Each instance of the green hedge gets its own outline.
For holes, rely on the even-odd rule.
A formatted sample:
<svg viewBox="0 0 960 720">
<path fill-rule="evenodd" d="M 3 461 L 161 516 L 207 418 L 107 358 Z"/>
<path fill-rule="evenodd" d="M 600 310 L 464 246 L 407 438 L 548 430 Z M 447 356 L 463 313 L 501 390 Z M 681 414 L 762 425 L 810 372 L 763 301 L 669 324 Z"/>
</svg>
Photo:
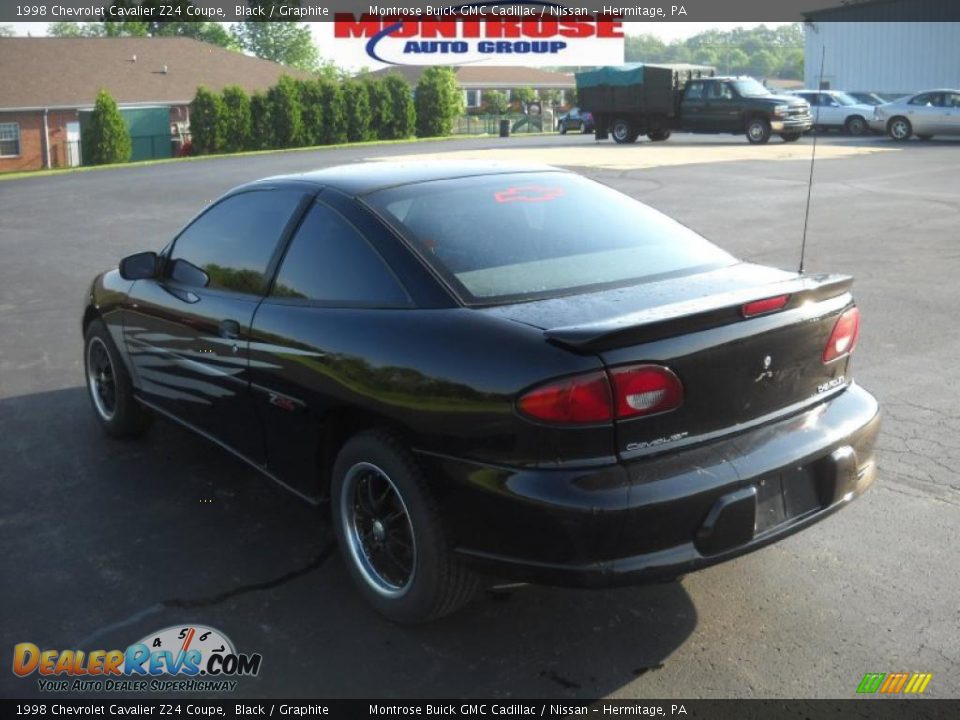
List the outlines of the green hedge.
<svg viewBox="0 0 960 720">
<path fill-rule="evenodd" d="M 452 72 L 446 68 L 428 68 L 415 93 L 398 73 L 376 78 L 368 75 L 353 79 L 333 80 L 327 77 L 299 80 L 286 76 L 265 92 L 249 96 L 238 86 L 227 87 L 219 95 L 201 86 L 191 104 L 191 130 L 193 152 L 198 154 L 303 147 L 375 140 L 397 140 L 415 136 L 428 137 L 450 134 L 455 119 L 462 110 L 462 96 Z"/>
</svg>

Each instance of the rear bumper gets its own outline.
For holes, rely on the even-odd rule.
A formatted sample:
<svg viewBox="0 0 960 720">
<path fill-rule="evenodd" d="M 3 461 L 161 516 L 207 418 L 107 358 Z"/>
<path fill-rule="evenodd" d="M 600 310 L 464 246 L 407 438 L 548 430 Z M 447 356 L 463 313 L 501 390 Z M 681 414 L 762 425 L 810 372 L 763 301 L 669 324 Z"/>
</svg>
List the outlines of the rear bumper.
<svg viewBox="0 0 960 720">
<path fill-rule="evenodd" d="M 715 442 L 610 466 L 576 470 L 534 470 L 497 467 L 446 457 L 424 456 L 458 554 L 473 568 L 494 576 L 541 584 L 593 587 L 667 580 L 756 550 L 822 520 L 864 492 L 875 480 L 874 448 L 881 420 L 876 399 L 854 384 L 840 394 L 797 415 Z"/>
</svg>

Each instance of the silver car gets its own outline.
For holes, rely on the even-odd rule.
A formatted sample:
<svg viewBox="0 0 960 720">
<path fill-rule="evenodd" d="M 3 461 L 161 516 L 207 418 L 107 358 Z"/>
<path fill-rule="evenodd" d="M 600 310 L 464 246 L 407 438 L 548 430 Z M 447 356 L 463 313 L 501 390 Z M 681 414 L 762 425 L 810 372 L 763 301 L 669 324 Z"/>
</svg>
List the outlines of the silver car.
<svg viewBox="0 0 960 720">
<path fill-rule="evenodd" d="M 874 106 L 859 102 L 844 92 L 825 90 L 796 90 L 789 93 L 801 97 L 809 103 L 814 117 L 813 122 L 815 129 L 840 129 L 851 135 L 861 135 L 868 131 L 868 122 L 873 114 Z"/>
<path fill-rule="evenodd" d="M 905 141 L 915 134 L 920 140 L 928 140 L 935 135 L 960 134 L 960 90 L 951 89 L 927 90 L 914 95 L 907 96 L 875 108 L 870 124 L 871 128 L 877 131 L 886 133 L 896 141 Z"/>
</svg>

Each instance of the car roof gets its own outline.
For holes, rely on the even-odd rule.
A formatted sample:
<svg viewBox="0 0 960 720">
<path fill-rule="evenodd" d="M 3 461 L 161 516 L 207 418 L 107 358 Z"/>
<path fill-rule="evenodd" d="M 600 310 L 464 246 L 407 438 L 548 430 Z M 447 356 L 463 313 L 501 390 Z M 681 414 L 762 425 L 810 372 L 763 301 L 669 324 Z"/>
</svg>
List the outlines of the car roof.
<svg viewBox="0 0 960 720">
<path fill-rule="evenodd" d="M 569 172 L 549 165 L 507 163 L 484 161 L 426 161 L 375 161 L 336 166 L 303 173 L 277 176 L 262 179 L 250 184 L 273 183 L 284 183 L 288 182 L 334 188 L 350 195 L 362 195 L 386 188 L 439 180 L 469 177 L 525 173 L 554 172 Z"/>
</svg>

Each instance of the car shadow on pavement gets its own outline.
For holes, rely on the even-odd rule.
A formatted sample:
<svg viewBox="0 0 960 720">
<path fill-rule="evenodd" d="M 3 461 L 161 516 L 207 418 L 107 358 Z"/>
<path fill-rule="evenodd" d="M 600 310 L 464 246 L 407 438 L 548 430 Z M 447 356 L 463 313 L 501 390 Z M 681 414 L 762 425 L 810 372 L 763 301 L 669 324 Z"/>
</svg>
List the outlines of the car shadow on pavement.
<svg viewBox="0 0 960 720">
<path fill-rule="evenodd" d="M 150 633 L 175 624 L 201 623 L 221 629 L 242 652 L 260 652 L 264 659 L 259 677 L 243 679 L 233 697 L 601 697 L 661 667 L 696 628 L 696 610 L 680 582 L 604 591 L 584 591 L 526 587 L 486 592 L 460 613 L 425 626 L 401 627 L 382 620 L 359 598 L 336 552 L 324 511 L 304 504 L 223 451 L 168 422 L 157 421 L 144 439 L 126 443 L 107 438 L 94 421 L 83 387 L 0 399 L 0 484 L 6 497 L 0 512 L 0 574 L 16 580 L 16 592 L 5 593 L 0 605 L 4 647 L 27 641 L 45 648 L 123 648 Z M 0 696 L 37 695 L 36 679 L 8 676 L 0 680 Z"/>
</svg>

